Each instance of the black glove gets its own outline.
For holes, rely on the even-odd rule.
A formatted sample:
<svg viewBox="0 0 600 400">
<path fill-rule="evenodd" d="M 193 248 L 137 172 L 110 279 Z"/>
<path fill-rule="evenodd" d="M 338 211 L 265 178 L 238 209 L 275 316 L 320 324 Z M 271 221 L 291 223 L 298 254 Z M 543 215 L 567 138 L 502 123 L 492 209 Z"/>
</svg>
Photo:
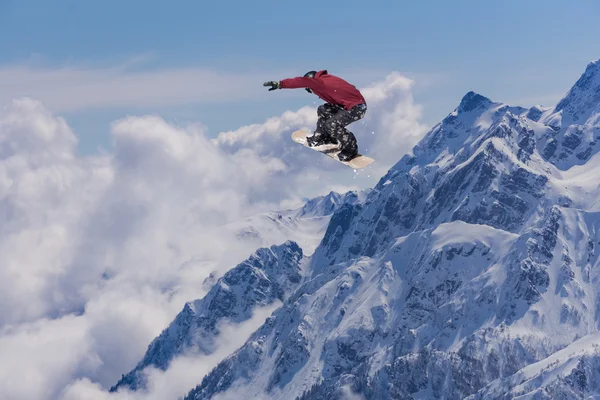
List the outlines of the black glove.
<svg viewBox="0 0 600 400">
<path fill-rule="evenodd" d="M 270 91 L 282 88 L 280 86 L 280 82 L 276 81 L 268 81 L 270 82 L 266 82 L 262 85 L 266 87 L 270 86 L 272 87 L 268 90 Z"/>
</svg>

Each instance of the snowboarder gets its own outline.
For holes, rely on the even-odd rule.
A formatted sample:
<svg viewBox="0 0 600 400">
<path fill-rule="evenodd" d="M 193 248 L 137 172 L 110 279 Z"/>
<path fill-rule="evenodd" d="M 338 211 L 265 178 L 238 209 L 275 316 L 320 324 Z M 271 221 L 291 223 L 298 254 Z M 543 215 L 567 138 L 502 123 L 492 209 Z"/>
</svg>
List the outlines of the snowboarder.
<svg viewBox="0 0 600 400">
<path fill-rule="evenodd" d="M 317 109 L 318 120 L 316 129 L 313 136 L 307 138 L 309 146 L 314 147 L 329 144 L 339 145 L 340 150 L 338 157 L 340 161 L 349 161 L 358 155 L 358 147 L 355 135 L 344 127 L 363 118 L 367 109 L 366 101 L 358 89 L 346 81 L 336 76 L 329 74 L 326 69 L 319 71 L 311 71 L 301 77 L 265 82 L 262 86 L 271 87 L 269 91 L 280 89 L 305 88 L 309 93 L 313 93 L 326 102 Z"/>
</svg>

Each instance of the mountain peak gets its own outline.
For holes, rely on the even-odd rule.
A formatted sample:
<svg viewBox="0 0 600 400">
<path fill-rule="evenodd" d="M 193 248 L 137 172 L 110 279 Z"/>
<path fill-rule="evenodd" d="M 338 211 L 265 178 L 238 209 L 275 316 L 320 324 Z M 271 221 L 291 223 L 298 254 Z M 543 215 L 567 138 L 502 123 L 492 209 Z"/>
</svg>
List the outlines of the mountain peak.
<svg viewBox="0 0 600 400">
<path fill-rule="evenodd" d="M 578 122 L 589 115 L 589 110 L 593 110 L 596 107 L 600 106 L 600 59 L 588 64 L 584 72 L 567 94 L 556 106 L 555 112 L 565 111 L 573 117 L 573 121 Z"/>
<path fill-rule="evenodd" d="M 584 73 L 583 76 L 593 77 L 600 73 L 600 59 L 593 61 L 588 64 Z"/>
<path fill-rule="evenodd" d="M 332 191 L 325 195 L 321 196 L 308 200 L 302 208 L 298 212 L 298 216 L 323 216 L 330 215 L 334 210 L 342 201 L 342 195 L 336 192 Z"/>
<path fill-rule="evenodd" d="M 485 108 L 492 104 L 492 101 L 488 98 L 470 90 L 462 99 L 458 108 L 459 111 L 466 112 L 472 111 L 481 108 Z"/>
</svg>

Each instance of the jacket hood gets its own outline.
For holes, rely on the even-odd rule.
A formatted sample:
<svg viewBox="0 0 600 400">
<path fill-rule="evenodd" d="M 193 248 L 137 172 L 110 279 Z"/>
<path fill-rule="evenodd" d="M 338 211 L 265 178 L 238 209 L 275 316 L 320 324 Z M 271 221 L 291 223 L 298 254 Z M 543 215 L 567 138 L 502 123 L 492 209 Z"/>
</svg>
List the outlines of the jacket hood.
<svg viewBox="0 0 600 400">
<path fill-rule="evenodd" d="M 327 70 L 320 70 L 322 71 L 318 71 L 315 75 L 315 77 L 319 77 L 323 75 L 328 74 Z"/>
</svg>

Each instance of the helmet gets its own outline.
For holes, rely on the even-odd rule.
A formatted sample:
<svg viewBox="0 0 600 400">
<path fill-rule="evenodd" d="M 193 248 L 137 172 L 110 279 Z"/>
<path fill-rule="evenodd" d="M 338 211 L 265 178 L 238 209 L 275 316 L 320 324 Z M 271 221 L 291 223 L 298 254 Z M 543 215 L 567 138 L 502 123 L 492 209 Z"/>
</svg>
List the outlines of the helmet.
<svg viewBox="0 0 600 400">
<path fill-rule="evenodd" d="M 309 71 L 303 76 L 305 77 L 312 78 L 316 75 L 317 71 Z M 311 89 L 309 88 L 305 88 L 305 90 L 309 93 L 313 93 Z"/>
</svg>

